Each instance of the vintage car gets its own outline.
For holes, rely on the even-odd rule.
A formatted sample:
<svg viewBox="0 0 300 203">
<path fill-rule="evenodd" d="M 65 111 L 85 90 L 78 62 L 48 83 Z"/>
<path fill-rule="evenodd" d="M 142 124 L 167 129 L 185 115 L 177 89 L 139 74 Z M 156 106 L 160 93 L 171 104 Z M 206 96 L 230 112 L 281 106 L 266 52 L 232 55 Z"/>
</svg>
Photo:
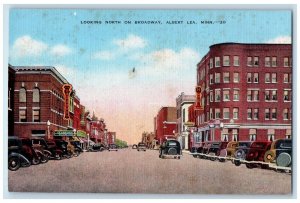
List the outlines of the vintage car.
<svg viewBox="0 0 300 203">
<path fill-rule="evenodd" d="M 118 151 L 118 149 L 116 145 L 117 144 L 109 144 L 108 149 L 108 151 Z"/>
<path fill-rule="evenodd" d="M 8 140 L 8 169 L 14 171 L 18 170 L 21 166 L 23 167 L 27 167 L 31 165 L 30 156 L 24 151 L 23 150 L 22 145 L 22 141 L 19 139 L 15 137 L 14 138 L 10 137 Z"/>
<path fill-rule="evenodd" d="M 140 142 L 141 143 L 138 143 L 137 147 L 137 151 L 146 151 L 146 145 L 144 143 Z"/>
<path fill-rule="evenodd" d="M 250 141 L 240 141 L 242 142 L 238 142 L 238 145 L 235 152 L 234 157 L 233 163 L 237 166 L 240 166 L 241 164 L 241 160 L 245 160 L 246 155 L 249 149 L 252 142 Z"/>
<path fill-rule="evenodd" d="M 47 143 L 51 141 L 54 141 L 56 145 L 57 149 L 61 150 L 62 152 L 62 157 L 69 159 L 70 158 L 74 155 L 72 153 L 69 149 L 68 151 L 68 142 L 65 141 L 61 139 L 56 139 L 52 140 L 48 140 L 46 141 Z"/>
<path fill-rule="evenodd" d="M 255 141 L 253 142 L 252 142 L 249 149 L 247 154 L 246 155 L 245 160 L 248 161 L 246 164 L 247 169 L 248 168 L 252 168 L 258 166 L 258 165 L 256 162 L 263 162 L 264 160 L 264 156 L 266 152 L 266 151 L 270 149 L 271 145 L 272 142 L 268 141 Z M 257 161 L 252 163 L 251 163 L 248 162 L 250 161 Z M 265 165 L 259 164 L 260 166 L 265 167 Z"/>
<path fill-rule="evenodd" d="M 106 147 L 101 143 L 96 143 L 90 140 L 89 139 L 88 150 L 90 152 L 97 152 L 105 150 L 107 147 Z"/>
<path fill-rule="evenodd" d="M 264 155 L 264 161 L 268 163 L 273 162 L 277 162 L 275 163 L 279 166 L 287 167 L 291 165 L 292 158 L 292 143 L 291 139 L 280 139 L 273 141 L 271 145 L 270 150 L 266 151 L 266 152 Z"/>
<path fill-rule="evenodd" d="M 226 149 L 228 142 L 220 141 L 207 141 L 209 142 L 205 142 L 203 146 L 202 153 L 205 155 L 210 155 L 208 156 L 203 156 L 201 157 L 207 158 L 213 161 L 217 160 L 217 157 L 215 156 L 222 156 L 219 159 L 220 162 L 224 161 L 227 154 Z M 222 158 L 223 156 L 224 158 Z"/>
<path fill-rule="evenodd" d="M 180 158 L 182 155 L 181 147 L 179 142 L 176 140 L 165 140 L 160 147 L 159 152 L 159 158 L 171 157 L 180 159 Z"/>
</svg>

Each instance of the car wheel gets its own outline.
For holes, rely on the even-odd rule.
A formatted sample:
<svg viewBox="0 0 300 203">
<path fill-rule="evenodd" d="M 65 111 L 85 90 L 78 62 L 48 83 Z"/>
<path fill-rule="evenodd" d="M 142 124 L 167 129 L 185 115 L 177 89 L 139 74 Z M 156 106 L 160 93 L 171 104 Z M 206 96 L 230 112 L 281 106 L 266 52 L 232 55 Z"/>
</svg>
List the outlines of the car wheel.
<svg viewBox="0 0 300 203">
<path fill-rule="evenodd" d="M 19 169 L 21 165 L 21 162 L 19 158 L 15 156 L 13 156 L 9 158 L 8 161 L 8 169 L 12 171 L 15 171 Z"/>
<path fill-rule="evenodd" d="M 212 161 L 216 161 L 216 157 L 210 157 L 208 158 Z M 215 156 L 215 153 L 209 153 L 210 156 Z"/>
<path fill-rule="evenodd" d="M 287 153 L 283 152 L 285 153 L 282 153 L 277 157 L 276 162 L 277 166 L 286 167 L 288 167 L 291 163 L 291 156 Z"/>
<path fill-rule="evenodd" d="M 38 165 L 40 163 L 40 159 L 36 157 L 35 156 L 32 160 L 32 165 Z"/>
<path fill-rule="evenodd" d="M 182 157 L 178 156 L 178 160 L 179 159 Z"/>
<path fill-rule="evenodd" d="M 42 163 L 47 163 L 49 159 L 48 158 L 47 156 L 43 155 L 42 154 L 40 161 Z"/>
<path fill-rule="evenodd" d="M 241 165 L 241 161 L 237 160 L 234 160 L 235 167 L 236 166 L 240 166 Z"/>
<path fill-rule="evenodd" d="M 56 153 L 55 156 L 56 161 L 57 160 L 61 160 L 62 158 L 62 154 L 60 153 Z"/>
<path fill-rule="evenodd" d="M 275 155 L 274 151 L 269 151 L 271 150 L 267 151 L 264 155 L 264 162 L 265 162 L 269 163 L 274 161 L 275 157 Z"/>
<path fill-rule="evenodd" d="M 244 159 L 245 157 L 245 151 L 241 149 L 238 149 L 235 153 L 235 158 L 240 159 Z"/>
<path fill-rule="evenodd" d="M 250 163 L 246 163 L 246 167 L 249 169 L 253 169 L 254 168 L 254 164 Z"/>
</svg>

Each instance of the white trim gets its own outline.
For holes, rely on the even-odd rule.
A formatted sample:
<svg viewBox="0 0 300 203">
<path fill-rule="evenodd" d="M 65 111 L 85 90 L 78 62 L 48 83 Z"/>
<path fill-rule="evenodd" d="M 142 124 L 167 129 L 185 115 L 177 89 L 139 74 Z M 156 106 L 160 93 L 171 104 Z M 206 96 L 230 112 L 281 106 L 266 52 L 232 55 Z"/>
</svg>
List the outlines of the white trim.
<svg viewBox="0 0 300 203">
<path fill-rule="evenodd" d="M 256 91 L 254 90 L 260 91 L 260 88 L 247 88 L 247 90 L 253 90 Z"/>
<path fill-rule="evenodd" d="M 63 113 L 61 113 L 51 108 L 51 111 L 62 116 L 63 116 Z"/>
<path fill-rule="evenodd" d="M 292 89 L 282 89 L 285 91 L 292 91 Z"/>
<path fill-rule="evenodd" d="M 33 110 L 38 109 L 40 109 L 40 107 L 32 107 Z"/>
<path fill-rule="evenodd" d="M 19 109 L 27 109 L 27 107 L 19 107 Z"/>
</svg>

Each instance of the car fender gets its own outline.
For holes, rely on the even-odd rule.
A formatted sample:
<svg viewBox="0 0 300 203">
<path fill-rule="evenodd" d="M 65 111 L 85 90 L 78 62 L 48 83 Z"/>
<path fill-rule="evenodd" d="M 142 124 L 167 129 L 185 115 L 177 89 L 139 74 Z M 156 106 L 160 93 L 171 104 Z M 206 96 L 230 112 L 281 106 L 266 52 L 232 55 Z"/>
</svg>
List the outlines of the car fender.
<svg viewBox="0 0 300 203">
<path fill-rule="evenodd" d="M 19 158 L 23 161 L 29 164 L 30 164 L 30 162 L 24 155 L 17 153 L 14 152 L 10 153 L 11 154 L 7 157 L 9 158 L 13 156 L 15 156 Z"/>
</svg>

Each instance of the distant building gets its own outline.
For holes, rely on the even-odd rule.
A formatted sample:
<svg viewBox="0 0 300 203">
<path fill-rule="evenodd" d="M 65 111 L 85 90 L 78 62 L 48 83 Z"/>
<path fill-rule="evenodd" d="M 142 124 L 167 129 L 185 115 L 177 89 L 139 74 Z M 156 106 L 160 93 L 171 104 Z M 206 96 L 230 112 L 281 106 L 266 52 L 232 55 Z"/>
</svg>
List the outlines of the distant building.
<svg viewBox="0 0 300 203">
<path fill-rule="evenodd" d="M 175 138 L 176 120 L 176 107 L 162 107 L 158 112 L 158 113 L 155 120 L 156 122 L 154 132 L 155 130 L 155 138 L 158 142 L 160 144 L 165 140 L 168 138 Z"/>
<path fill-rule="evenodd" d="M 250 44 L 228 43 L 223 43 L 210 46 L 210 50 L 197 65 L 197 85 L 201 87 L 201 93 L 204 106 L 204 110 L 196 111 L 197 115 L 195 120 L 197 128 L 195 135 L 198 143 L 209 140 L 238 140 L 242 141 L 249 140 L 272 140 L 280 138 L 291 138 L 292 103 L 292 46 L 289 44 Z"/>
<path fill-rule="evenodd" d="M 182 92 L 176 99 L 176 103 L 177 121 L 177 126 L 176 130 L 177 138 L 181 145 L 182 149 L 188 149 L 188 134 L 189 136 L 188 127 L 188 119 L 189 113 L 188 108 L 195 103 L 195 95 L 186 95 Z"/>
</svg>

